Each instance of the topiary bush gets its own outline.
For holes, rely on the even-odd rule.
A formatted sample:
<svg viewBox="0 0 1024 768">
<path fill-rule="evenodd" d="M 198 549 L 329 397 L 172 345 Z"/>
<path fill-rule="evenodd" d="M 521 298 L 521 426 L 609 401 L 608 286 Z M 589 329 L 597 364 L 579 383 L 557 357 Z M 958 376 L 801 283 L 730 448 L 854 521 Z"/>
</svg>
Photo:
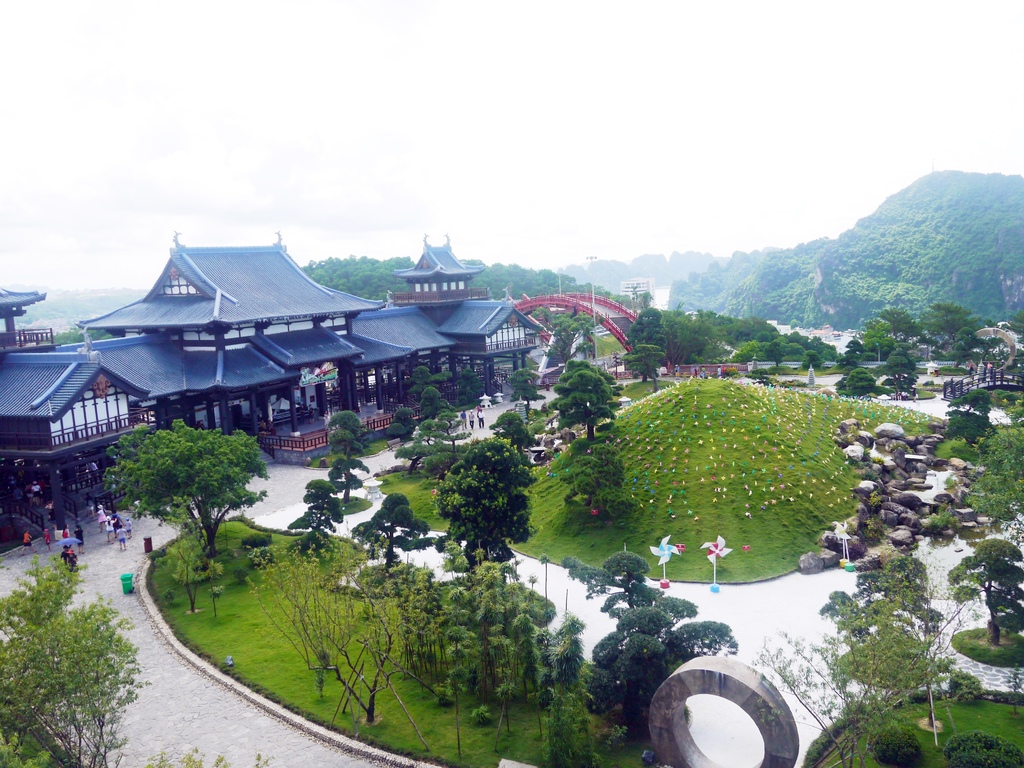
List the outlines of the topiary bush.
<svg viewBox="0 0 1024 768">
<path fill-rule="evenodd" d="M 872 747 L 872 752 L 880 764 L 898 766 L 902 768 L 909 768 L 918 764 L 922 756 L 922 749 L 916 738 L 914 730 L 909 726 L 903 725 L 893 725 L 879 732 L 875 738 Z"/>
<path fill-rule="evenodd" d="M 980 731 L 973 731 L 952 736 L 946 743 L 943 752 L 949 763 L 949 768 L 1024 768 L 1024 752 L 1017 746 L 1003 738 Z"/>
<path fill-rule="evenodd" d="M 956 702 L 969 702 L 980 698 L 984 692 L 982 684 L 978 678 L 961 670 L 953 670 L 946 681 L 945 690 L 946 697 Z"/>
<path fill-rule="evenodd" d="M 241 540 L 241 547 L 246 550 L 253 550 L 264 547 L 269 547 L 272 542 L 272 534 L 264 532 L 257 532 L 248 535 Z"/>
<path fill-rule="evenodd" d="M 246 582 L 248 577 L 249 569 L 244 566 L 235 567 L 232 572 L 234 577 L 239 585 L 244 585 Z"/>
</svg>

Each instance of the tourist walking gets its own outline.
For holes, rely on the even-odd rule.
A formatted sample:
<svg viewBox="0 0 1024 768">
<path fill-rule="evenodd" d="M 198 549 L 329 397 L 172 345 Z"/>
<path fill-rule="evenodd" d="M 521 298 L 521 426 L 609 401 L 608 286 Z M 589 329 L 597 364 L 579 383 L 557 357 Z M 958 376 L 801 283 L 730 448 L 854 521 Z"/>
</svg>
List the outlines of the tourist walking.
<svg viewBox="0 0 1024 768">
<path fill-rule="evenodd" d="M 123 527 L 117 530 L 117 538 L 119 545 L 119 549 L 124 552 L 127 549 L 126 544 L 126 532 Z"/>
<path fill-rule="evenodd" d="M 126 514 L 123 521 L 125 531 L 128 539 L 132 539 L 132 521 L 130 516 Z"/>
<path fill-rule="evenodd" d="M 484 416 L 482 410 L 478 410 L 478 427 L 483 430 L 485 426 Z"/>
<path fill-rule="evenodd" d="M 114 540 L 114 528 L 112 520 L 108 517 L 105 523 L 105 531 L 107 539 L 107 544 L 112 544 Z"/>
<path fill-rule="evenodd" d="M 97 519 L 99 526 L 99 530 L 101 533 L 105 531 L 105 527 L 107 520 L 107 516 L 104 508 L 102 504 L 97 505 Z"/>
<path fill-rule="evenodd" d="M 28 530 L 25 530 L 23 537 L 23 544 L 21 556 L 23 556 L 30 550 L 35 553 L 32 536 Z"/>
<path fill-rule="evenodd" d="M 44 527 L 43 532 L 43 537 L 44 541 L 47 551 L 51 551 L 51 535 L 48 527 Z"/>
<path fill-rule="evenodd" d="M 461 420 L 462 422 L 462 426 L 464 430 L 467 428 L 467 415 L 465 410 L 463 410 L 460 415 Z"/>
<path fill-rule="evenodd" d="M 84 532 L 80 524 L 76 524 L 76 527 L 74 531 L 74 537 L 80 542 L 77 546 L 78 554 L 82 554 L 84 547 Z"/>
</svg>

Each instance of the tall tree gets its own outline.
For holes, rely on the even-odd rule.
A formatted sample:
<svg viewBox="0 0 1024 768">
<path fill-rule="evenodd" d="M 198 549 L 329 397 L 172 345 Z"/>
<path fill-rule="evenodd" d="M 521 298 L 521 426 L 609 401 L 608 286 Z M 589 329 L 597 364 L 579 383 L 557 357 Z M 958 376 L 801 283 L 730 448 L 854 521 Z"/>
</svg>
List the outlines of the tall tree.
<svg viewBox="0 0 1024 768">
<path fill-rule="evenodd" d="M 889 307 L 878 312 L 878 319 L 888 324 L 891 334 L 896 341 L 901 343 L 914 344 L 923 336 L 923 329 L 920 323 L 906 310 L 894 307 Z"/>
<path fill-rule="evenodd" d="M 548 729 L 545 738 L 545 764 L 553 768 L 595 768 L 599 763 L 590 730 L 590 719 L 586 710 L 586 661 L 582 640 L 583 622 L 573 614 L 568 613 L 552 637 L 544 656 L 546 670 L 551 686 L 551 703 L 549 707 Z"/>
<path fill-rule="evenodd" d="M 947 438 L 960 438 L 973 445 L 993 433 L 995 429 L 990 420 L 992 402 L 990 393 L 983 389 L 975 389 L 951 402 L 948 411 L 948 417 Z"/>
<path fill-rule="evenodd" d="M 335 523 L 339 523 L 343 520 L 344 510 L 342 502 L 335 496 L 336 488 L 330 481 L 315 479 L 307 483 L 303 500 L 307 507 L 306 513 L 288 525 L 289 530 L 306 529 L 312 532 L 314 536 L 322 542 L 333 533 Z"/>
<path fill-rule="evenodd" d="M 471 565 L 476 565 L 479 550 L 487 560 L 502 562 L 512 559 L 513 553 L 508 544 L 526 541 L 529 536 L 529 498 L 525 491 L 534 481 L 529 470 L 521 460 L 518 451 L 504 440 L 490 439 L 471 444 L 440 485 L 437 496 L 438 513 L 450 523 L 445 539 L 464 543 L 464 550 Z"/>
<path fill-rule="evenodd" d="M 1018 632 L 1024 629 L 1024 570 L 1021 566 L 1024 557 L 1019 547 L 1004 539 L 989 538 L 979 543 L 973 554 L 963 559 L 949 574 L 950 583 L 959 589 L 959 595 L 965 599 L 980 597 L 989 613 L 988 628 L 990 645 L 999 646 L 1001 630 Z"/>
<path fill-rule="evenodd" d="M 351 491 L 362 487 L 362 481 L 355 475 L 356 471 L 369 472 L 367 466 L 356 457 L 366 450 L 365 436 L 366 432 L 358 415 L 351 411 L 339 411 L 332 416 L 327 427 L 328 441 L 333 451 L 338 455 L 333 462 L 328 477 L 337 489 L 343 492 L 343 504 L 349 504 Z"/>
<path fill-rule="evenodd" d="M 419 400 L 424 392 L 429 387 L 437 387 L 451 378 L 451 373 L 448 371 L 443 371 L 436 373 L 432 373 L 428 367 L 424 365 L 419 365 L 410 373 L 410 381 L 409 392 L 415 399 Z"/>
<path fill-rule="evenodd" d="M 205 533 L 209 557 L 216 557 L 216 533 L 221 523 L 232 513 L 250 507 L 266 495 L 265 491 L 256 492 L 248 489 L 248 483 L 255 477 L 267 478 L 267 473 L 256 439 L 239 431 L 227 436 L 219 430 L 199 430 L 190 428 L 178 419 L 171 428 L 150 433 L 144 426 L 123 437 L 107 451 L 116 463 L 106 473 L 107 487 L 125 494 L 126 503 L 137 507 L 140 515 L 150 515 L 172 523 L 190 520 L 199 524 Z"/>
<path fill-rule="evenodd" d="M 634 348 L 640 345 L 652 345 L 657 347 L 664 348 L 666 343 L 666 333 L 662 320 L 662 314 L 660 310 L 653 308 L 649 308 L 640 312 L 637 318 L 630 327 L 627 336 L 630 346 Z"/>
<path fill-rule="evenodd" d="M 551 317 L 550 325 L 552 333 L 550 344 L 551 355 L 568 363 L 572 358 L 578 341 L 591 324 L 589 318 L 582 316 L 573 316 L 566 314 L 558 314 Z"/>
<path fill-rule="evenodd" d="M 613 397 L 619 389 L 611 375 L 583 361 L 569 361 L 554 388 L 558 396 L 551 405 L 559 412 L 559 428 L 580 424 L 586 425 L 588 438 L 593 441 L 596 425 L 600 422 L 614 417 Z"/>
<path fill-rule="evenodd" d="M 601 595 L 608 595 L 600 610 L 617 619 L 623 610 L 653 605 L 660 595 L 659 591 L 649 585 L 646 575 L 651 568 L 646 559 L 637 554 L 624 551 L 614 554 L 605 560 L 600 567 L 588 565 L 574 557 L 566 557 L 562 564 L 571 578 L 586 584 L 588 600 Z"/>
<path fill-rule="evenodd" d="M 1014 426 L 999 428 L 994 435 L 982 442 L 980 449 L 981 464 L 985 466 L 985 473 L 972 484 L 969 500 L 973 508 L 980 513 L 1004 523 L 1015 542 L 1019 545 L 1024 542 L 1024 528 L 1019 513 L 1024 507 L 1024 483 L 1020 482 L 1024 474 L 1024 427 Z"/>
<path fill-rule="evenodd" d="M 935 302 L 922 314 L 921 323 L 924 329 L 936 342 L 942 349 L 947 350 L 952 348 L 959 332 L 967 328 L 972 332 L 976 331 L 982 327 L 980 319 L 970 310 L 954 302 Z"/>
<path fill-rule="evenodd" d="M 383 552 L 385 567 L 391 569 L 399 560 L 396 549 L 407 552 L 427 548 L 433 541 L 427 536 L 430 526 L 423 520 L 416 518 L 409 505 L 407 497 L 402 494 L 389 494 L 385 499 L 380 509 L 368 521 L 361 523 L 353 528 L 353 536 L 374 548 L 378 545 Z"/>
<path fill-rule="evenodd" d="M 861 336 L 861 341 L 864 352 L 864 357 L 868 359 L 882 360 L 887 358 L 897 347 L 897 342 L 892 333 L 892 329 L 886 321 L 876 319 L 868 321 L 864 332 Z"/>
<path fill-rule="evenodd" d="M 419 402 L 420 408 L 420 416 L 424 419 L 435 419 L 440 414 L 449 409 L 449 404 L 441 395 L 440 391 L 435 386 L 428 386 L 422 391 Z"/>
<path fill-rule="evenodd" d="M 522 419 L 515 412 L 509 411 L 504 413 L 495 420 L 492 429 L 494 435 L 511 443 L 518 451 L 523 452 L 537 443 L 534 436 L 527 428 Z"/>
<path fill-rule="evenodd" d="M 459 373 L 457 385 L 458 402 L 462 404 L 474 403 L 483 395 L 485 390 L 483 383 L 478 375 L 472 369 L 467 367 L 462 369 Z"/>
<path fill-rule="evenodd" d="M 127 709 L 136 699 L 141 685 L 137 649 L 126 637 L 132 626 L 110 603 L 102 600 L 84 603 L 74 598 L 80 584 L 80 574 L 58 566 L 41 567 L 36 560 L 12 592 L 0 600 L 0 723 L 5 734 L 14 734 L 32 741 L 58 764 L 86 768 L 102 768 L 110 764 L 109 758 L 126 742 L 124 720 Z"/>
<path fill-rule="evenodd" d="M 905 394 L 909 394 L 917 383 L 917 362 L 906 345 L 899 345 L 888 357 L 882 369 L 891 380 L 896 391 Z"/>
<path fill-rule="evenodd" d="M 624 517 L 636 509 L 636 503 L 626 489 L 625 468 L 621 453 L 613 443 L 600 442 L 589 444 L 583 441 L 577 441 L 571 446 L 568 466 L 558 477 L 570 487 L 567 500 L 577 496 L 581 496 L 586 507 L 614 519 Z"/>
<path fill-rule="evenodd" d="M 623 359 L 628 368 L 641 374 L 644 382 L 650 379 L 653 385 L 653 391 L 657 392 L 658 386 L 657 380 L 659 372 L 665 357 L 665 351 L 660 347 L 647 344 L 640 344 L 635 346 L 632 352 L 626 354 Z"/>
<path fill-rule="evenodd" d="M 674 311 L 662 314 L 665 337 L 664 348 L 668 364 L 673 367 L 716 360 L 724 355 L 724 348 L 719 337 L 719 331 L 713 321 L 713 313 L 701 312 L 694 316 L 684 312 Z"/>
</svg>

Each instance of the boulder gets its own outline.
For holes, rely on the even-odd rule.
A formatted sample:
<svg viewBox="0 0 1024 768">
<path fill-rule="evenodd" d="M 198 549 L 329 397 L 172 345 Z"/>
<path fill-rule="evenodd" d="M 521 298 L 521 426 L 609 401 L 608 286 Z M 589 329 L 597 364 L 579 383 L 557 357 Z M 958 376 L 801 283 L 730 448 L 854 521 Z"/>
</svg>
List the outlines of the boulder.
<svg viewBox="0 0 1024 768">
<path fill-rule="evenodd" d="M 868 431 L 860 430 L 857 434 L 856 439 L 859 443 L 869 448 L 874 444 L 874 438 Z"/>
<path fill-rule="evenodd" d="M 948 460 L 948 466 L 955 471 L 964 471 L 967 467 L 967 462 L 957 457 L 953 457 Z"/>
<path fill-rule="evenodd" d="M 800 573 L 807 574 L 816 574 L 822 572 L 824 567 L 822 559 L 817 553 L 812 552 L 808 552 L 800 556 L 798 568 Z"/>
<path fill-rule="evenodd" d="M 952 495 L 947 492 L 940 492 L 934 495 L 934 502 L 937 504 L 952 504 L 954 500 Z"/>
<path fill-rule="evenodd" d="M 841 552 L 842 549 L 840 540 L 833 531 L 826 531 L 819 537 L 818 544 L 822 548 L 836 552 Z"/>
<path fill-rule="evenodd" d="M 893 477 L 899 480 L 903 481 L 908 480 L 910 476 L 907 472 L 903 470 L 898 467 L 896 467 L 892 472 Z"/>
<path fill-rule="evenodd" d="M 882 502 L 880 506 L 882 510 L 890 511 L 896 514 L 897 516 L 912 512 L 909 508 L 890 500 Z"/>
<path fill-rule="evenodd" d="M 864 572 L 878 570 L 880 569 L 882 565 L 880 556 L 875 553 L 871 553 L 855 561 L 855 567 L 857 572 Z"/>
<path fill-rule="evenodd" d="M 890 458 L 886 457 L 883 461 L 883 468 L 887 471 L 891 472 L 897 469 L 896 463 Z"/>
<path fill-rule="evenodd" d="M 920 517 L 913 512 L 900 515 L 899 520 L 900 526 L 896 527 L 905 527 L 913 532 L 917 532 L 921 530 L 921 522 Z"/>
<path fill-rule="evenodd" d="M 879 516 L 883 523 L 888 527 L 894 527 L 899 524 L 899 514 L 889 509 L 883 509 L 879 511 Z"/>
<path fill-rule="evenodd" d="M 854 418 L 850 418 L 840 422 L 838 429 L 839 433 L 842 434 L 852 433 L 859 430 L 860 424 L 858 420 Z"/>
<path fill-rule="evenodd" d="M 863 497 L 867 498 L 878 489 L 878 485 L 874 481 L 864 480 L 857 485 L 854 489 L 855 493 Z"/>
<path fill-rule="evenodd" d="M 877 426 L 874 430 L 874 434 L 876 438 L 903 439 L 906 433 L 902 426 L 892 423 L 884 423 Z"/>
<path fill-rule="evenodd" d="M 892 500 L 893 501 L 912 510 L 916 510 L 918 508 L 924 503 L 918 495 L 908 492 L 902 492 L 893 497 Z"/>
<path fill-rule="evenodd" d="M 973 523 L 977 522 L 977 513 L 971 508 L 968 507 L 954 510 L 954 513 L 961 522 L 968 522 Z"/>
<path fill-rule="evenodd" d="M 853 537 L 848 542 L 848 548 L 851 560 L 856 560 L 864 556 L 867 552 L 867 546 L 860 538 Z"/>
<path fill-rule="evenodd" d="M 892 457 L 897 467 L 906 470 L 906 453 L 902 448 L 898 448 L 893 452 Z"/>
<path fill-rule="evenodd" d="M 847 447 L 843 451 L 847 458 L 858 462 L 863 461 L 865 456 L 865 450 L 864 446 L 858 443 L 855 443 Z"/>
<path fill-rule="evenodd" d="M 576 435 L 570 428 L 566 428 L 561 431 L 559 436 L 564 443 L 568 445 L 572 443 L 576 439 Z"/>
<path fill-rule="evenodd" d="M 841 558 L 840 553 L 828 550 L 824 550 L 819 554 L 824 570 L 836 568 L 839 566 L 839 562 Z"/>
<path fill-rule="evenodd" d="M 887 537 L 891 544 L 897 547 L 909 547 L 916 543 L 913 532 L 908 528 L 904 526 L 899 526 L 887 532 Z"/>
</svg>

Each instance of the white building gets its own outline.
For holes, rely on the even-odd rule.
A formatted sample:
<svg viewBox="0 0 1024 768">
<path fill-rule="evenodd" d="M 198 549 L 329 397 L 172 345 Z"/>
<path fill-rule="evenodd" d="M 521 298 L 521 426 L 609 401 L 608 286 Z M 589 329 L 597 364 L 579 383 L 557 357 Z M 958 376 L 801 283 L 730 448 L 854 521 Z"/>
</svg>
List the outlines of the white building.
<svg viewBox="0 0 1024 768">
<path fill-rule="evenodd" d="M 653 298 L 656 288 L 654 278 L 635 277 L 620 283 L 620 294 L 627 296 L 639 296 L 645 293 L 649 293 Z"/>
</svg>

